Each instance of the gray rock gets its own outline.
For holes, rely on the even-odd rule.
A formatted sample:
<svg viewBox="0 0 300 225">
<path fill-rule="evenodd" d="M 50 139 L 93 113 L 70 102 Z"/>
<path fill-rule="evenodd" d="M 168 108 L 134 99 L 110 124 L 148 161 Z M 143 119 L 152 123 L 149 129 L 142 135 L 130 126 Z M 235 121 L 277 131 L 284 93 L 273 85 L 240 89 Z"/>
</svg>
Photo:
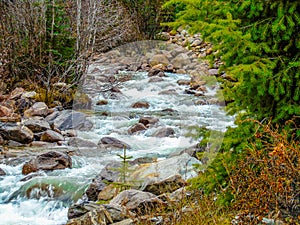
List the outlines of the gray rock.
<svg viewBox="0 0 300 225">
<path fill-rule="evenodd" d="M 149 76 L 147 77 L 152 77 L 156 76 L 161 77 L 165 76 L 165 75 L 161 69 L 157 68 L 154 68 L 150 69 L 147 75 Z"/>
<path fill-rule="evenodd" d="M 130 149 L 131 147 L 127 144 L 126 143 L 119 140 L 115 138 L 111 137 L 104 137 L 98 142 L 98 145 L 102 146 L 101 145 L 101 144 L 105 146 L 106 147 L 111 147 L 123 149 L 125 147 L 126 149 Z"/>
<path fill-rule="evenodd" d="M 103 205 L 110 215 L 113 221 L 116 222 L 121 221 L 125 219 L 126 219 L 126 212 L 123 207 L 119 206 L 121 205 L 113 204 L 103 204 Z"/>
<path fill-rule="evenodd" d="M 88 148 L 96 148 L 98 145 L 91 141 L 87 140 L 77 137 L 70 137 L 68 141 L 68 145 L 73 147 Z"/>
<path fill-rule="evenodd" d="M 139 132 L 146 130 L 147 130 L 147 127 L 142 123 L 139 123 L 135 124 L 128 129 L 128 133 L 131 134 Z"/>
<path fill-rule="evenodd" d="M 161 128 L 152 134 L 153 137 L 168 137 L 174 135 L 175 133 L 174 129 L 173 129 L 169 127 L 165 127 Z"/>
<path fill-rule="evenodd" d="M 72 161 L 70 156 L 64 153 L 56 151 L 49 151 L 51 152 L 44 153 L 39 155 L 35 158 L 24 164 L 22 170 L 22 174 L 26 175 L 33 172 L 37 172 L 39 170 L 55 170 L 60 169 L 71 168 L 72 166 Z"/>
<path fill-rule="evenodd" d="M 46 118 L 49 122 L 50 124 L 53 123 L 55 127 L 61 130 L 77 129 L 80 130 L 89 130 L 93 127 L 93 123 L 87 119 L 87 115 L 83 113 L 75 111 L 69 110 L 63 110 L 65 111 L 58 112 L 54 112 L 54 114 Z"/>
<path fill-rule="evenodd" d="M 5 176 L 6 174 L 6 173 L 1 167 L 0 169 L 0 176 Z"/>
<path fill-rule="evenodd" d="M 86 213 L 82 216 L 77 218 L 70 219 L 67 223 L 66 225 L 94 225 L 99 224 L 103 225 L 112 224 L 113 222 L 113 221 L 106 209 L 102 206 L 100 205 L 96 208 Z"/>
<path fill-rule="evenodd" d="M 31 118 L 27 120 L 24 123 L 24 125 L 28 127 L 29 129 L 35 133 L 41 132 L 51 129 L 49 124 L 46 120 L 42 119 L 37 119 Z"/>
<path fill-rule="evenodd" d="M 202 44 L 202 40 L 198 39 L 197 39 L 193 41 L 191 45 L 191 47 L 195 47 L 201 45 Z"/>
<path fill-rule="evenodd" d="M 115 161 L 109 163 L 101 170 L 100 174 L 95 177 L 92 182 L 89 186 L 87 190 L 86 189 L 86 194 L 88 198 L 88 200 L 93 201 L 97 201 L 99 193 L 106 187 L 108 183 L 114 182 L 118 181 L 120 172 L 118 170 L 121 166 L 120 162 Z"/>
<path fill-rule="evenodd" d="M 150 80 L 147 82 L 151 83 L 164 81 L 164 79 L 158 76 L 154 76 L 148 79 Z"/>
<path fill-rule="evenodd" d="M 187 182 L 179 175 L 175 175 L 166 179 L 156 182 L 152 180 L 151 179 L 148 183 L 144 184 L 142 190 L 148 192 L 152 193 L 156 195 L 160 195 L 166 193 L 170 193 L 178 189 L 187 185 Z"/>
<path fill-rule="evenodd" d="M 35 97 L 37 93 L 35 91 L 31 91 L 29 92 L 24 92 L 21 96 L 21 98 L 26 98 L 31 99 Z"/>
<path fill-rule="evenodd" d="M 190 64 L 191 62 L 190 57 L 185 53 L 181 53 L 177 55 L 171 62 L 173 65 L 175 69 L 181 69 L 185 66 Z"/>
<path fill-rule="evenodd" d="M 190 156 L 186 152 L 184 154 L 153 163 L 149 164 L 143 164 L 138 166 L 133 173 L 129 177 L 130 180 L 147 180 L 152 179 L 156 182 L 161 181 L 170 177 L 178 174 L 182 176 L 186 180 L 190 178 L 199 175 L 195 169 L 194 164 L 201 164 L 201 162 L 195 158 Z"/>
<path fill-rule="evenodd" d="M 28 128 L 27 127 L 17 123 L 13 123 L 7 122 L 9 123 L 4 123 L 0 122 L 0 135 L 5 139 L 9 140 L 13 140 L 19 142 L 23 144 L 27 144 L 33 141 L 34 137 L 34 135 L 32 131 Z"/>
<path fill-rule="evenodd" d="M 7 143 L 8 146 L 11 147 L 23 147 L 26 145 L 12 140 L 9 140 Z"/>
<path fill-rule="evenodd" d="M 48 130 L 46 131 L 42 134 L 40 139 L 42 140 L 40 141 L 48 142 L 52 142 L 50 143 L 61 141 L 65 140 L 64 139 L 64 137 L 59 133 L 52 130 Z"/>
<path fill-rule="evenodd" d="M 171 89 L 167 90 L 165 90 L 158 93 L 160 95 L 176 95 L 179 94 L 175 91 L 177 90 Z"/>
<path fill-rule="evenodd" d="M 40 116 L 44 117 L 48 115 L 49 111 L 48 106 L 43 102 L 36 102 L 35 104 L 34 102 L 34 106 L 33 104 L 29 109 L 24 112 L 24 116 L 28 118 L 34 116 Z"/>
<path fill-rule="evenodd" d="M 123 206 L 128 210 L 133 211 L 131 212 L 142 214 L 142 215 L 151 210 L 151 209 L 160 208 L 164 205 L 163 201 L 157 198 L 157 196 L 151 193 L 132 189 L 131 190 L 127 190 L 123 191 L 120 193 L 110 201 L 110 204 L 116 204 L 122 206 Z"/>
<path fill-rule="evenodd" d="M 209 69 L 208 72 L 210 75 L 218 75 L 219 74 L 219 70 L 217 69 Z"/>
</svg>

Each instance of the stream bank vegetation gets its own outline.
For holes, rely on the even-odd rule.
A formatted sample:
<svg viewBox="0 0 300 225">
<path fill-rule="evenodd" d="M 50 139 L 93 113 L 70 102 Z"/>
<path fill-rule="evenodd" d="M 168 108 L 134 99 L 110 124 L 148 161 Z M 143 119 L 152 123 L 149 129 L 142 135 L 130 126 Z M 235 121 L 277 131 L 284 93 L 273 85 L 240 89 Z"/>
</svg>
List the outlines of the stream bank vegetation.
<svg viewBox="0 0 300 225">
<path fill-rule="evenodd" d="M 191 188 L 195 190 L 200 190 L 215 203 L 218 209 L 224 210 L 234 224 L 272 224 L 279 220 L 285 224 L 300 224 L 300 182 L 299 178 L 300 164 L 299 160 L 300 152 L 300 69 L 300 18 L 300 1 L 252 1 L 216 0 L 212 1 L 200 0 L 171 0 L 166 2 L 164 8 L 177 7 L 178 11 L 173 21 L 164 23 L 175 30 L 181 27 L 185 28 L 191 33 L 201 33 L 204 40 L 213 44 L 214 54 L 208 55 L 212 67 L 217 59 L 223 62 L 219 70 L 224 75 L 219 77 L 222 87 L 228 113 L 236 115 L 236 127 L 227 130 L 220 150 L 216 158 L 205 171 L 201 171 L 198 177 L 190 180 Z M 222 79 L 226 76 L 232 79 Z M 201 216 L 196 213 L 195 217 Z M 203 222 L 201 224 L 211 224 Z"/>
</svg>

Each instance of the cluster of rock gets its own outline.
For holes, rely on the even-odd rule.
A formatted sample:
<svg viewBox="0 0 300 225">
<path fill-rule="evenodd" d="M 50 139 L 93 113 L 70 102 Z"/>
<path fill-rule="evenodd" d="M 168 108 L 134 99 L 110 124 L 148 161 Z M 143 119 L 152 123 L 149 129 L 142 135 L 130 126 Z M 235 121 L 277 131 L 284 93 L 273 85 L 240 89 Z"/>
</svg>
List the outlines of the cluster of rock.
<svg viewBox="0 0 300 225">
<path fill-rule="evenodd" d="M 142 216 L 151 220 L 151 212 L 160 210 L 163 211 L 170 207 L 170 204 L 180 201 L 189 194 L 184 188 L 187 184 L 185 175 L 194 176 L 192 166 L 195 163 L 200 163 L 197 159 L 192 157 L 186 153 L 158 162 L 154 161 L 145 163 L 145 159 L 138 159 L 131 162 L 129 170 L 134 171 L 129 174 L 126 183 L 120 182 L 120 168 L 123 166 L 118 162 L 112 162 L 108 164 L 92 182 L 84 195 L 85 201 L 73 205 L 69 208 L 68 217 L 69 218 L 68 225 L 87 224 L 91 224 L 96 221 L 100 224 L 134 224 L 134 218 L 140 220 Z M 122 187 L 131 187 L 131 189 L 122 191 Z"/>
<path fill-rule="evenodd" d="M 93 124 L 89 121 L 84 113 L 70 110 L 63 110 L 59 108 L 50 108 L 43 102 L 35 102 L 34 98 L 36 94 L 35 92 L 27 92 L 22 88 L 17 88 L 7 96 L 1 95 L 0 100 L 0 145 L 6 145 L 11 147 L 32 146 L 49 146 L 55 144 L 59 145 L 64 141 L 66 137 L 74 135 L 74 129 L 88 130 L 92 128 Z"/>
</svg>

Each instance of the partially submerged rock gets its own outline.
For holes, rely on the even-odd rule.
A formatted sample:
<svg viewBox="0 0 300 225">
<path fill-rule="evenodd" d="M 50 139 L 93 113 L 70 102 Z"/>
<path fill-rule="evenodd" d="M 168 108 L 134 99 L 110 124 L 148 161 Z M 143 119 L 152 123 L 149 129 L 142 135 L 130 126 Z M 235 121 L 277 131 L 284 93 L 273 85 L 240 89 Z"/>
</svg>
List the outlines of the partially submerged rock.
<svg viewBox="0 0 300 225">
<path fill-rule="evenodd" d="M 123 148 L 130 149 L 131 147 L 127 144 L 124 142 L 117 139 L 113 137 L 104 137 L 99 141 L 98 145 L 102 145 L 101 144 L 105 146 L 106 147 L 111 147 L 123 149 Z"/>
<path fill-rule="evenodd" d="M 44 153 L 39 155 L 35 158 L 24 164 L 22 170 L 22 174 L 26 175 L 30 173 L 39 171 L 40 170 L 55 170 L 60 169 L 71 168 L 72 166 L 72 161 L 70 156 L 64 153 L 56 151 L 49 151 L 51 152 Z"/>
</svg>

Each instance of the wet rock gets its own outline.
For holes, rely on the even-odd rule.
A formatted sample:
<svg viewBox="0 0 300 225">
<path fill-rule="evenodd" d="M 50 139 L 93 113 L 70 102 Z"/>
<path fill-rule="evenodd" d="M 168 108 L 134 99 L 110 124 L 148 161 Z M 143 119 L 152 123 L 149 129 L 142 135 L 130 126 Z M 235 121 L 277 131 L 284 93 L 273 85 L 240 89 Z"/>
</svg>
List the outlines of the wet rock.
<svg viewBox="0 0 300 225">
<path fill-rule="evenodd" d="M 1 167 L 0 169 L 0 176 L 5 176 L 6 174 L 6 173 Z"/>
<path fill-rule="evenodd" d="M 23 144 L 27 144 L 33 141 L 34 135 L 32 131 L 28 128 L 27 127 L 20 124 L 14 123 L 4 123 L 0 122 L 0 134 L 4 139 L 9 140 L 13 140 L 19 142 Z"/>
<path fill-rule="evenodd" d="M 64 140 L 64 137 L 59 133 L 52 130 L 48 130 L 44 132 L 41 136 L 40 140 L 46 142 L 52 142 L 50 143 L 62 141 Z"/>
<path fill-rule="evenodd" d="M 152 67 L 158 64 L 162 64 L 166 66 L 171 63 L 169 62 L 168 57 L 163 54 L 157 54 L 150 58 L 149 63 Z"/>
<path fill-rule="evenodd" d="M 187 182 L 179 175 L 175 175 L 168 178 L 157 182 L 153 181 L 153 180 L 143 185 L 143 189 L 141 190 L 152 193 L 156 195 L 160 195 L 166 193 L 170 193 L 178 189 L 187 185 Z"/>
<path fill-rule="evenodd" d="M 141 123 L 145 125 L 146 127 L 150 127 L 148 126 L 151 125 L 156 124 L 159 120 L 158 118 L 150 117 L 142 117 L 139 119 L 139 123 Z"/>
<path fill-rule="evenodd" d="M 73 147 L 88 148 L 96 148 L 98 145 L 91 141 L 76 137 L 71 137 L 68 141 L 68 145 Z"/>
<path fill-rule="evenodd" d="M 148 79 L 150 80 L 147 82 L 151 83 L 164 81 L 164 79 L 160 77 L 156 76 L 154 76 Z"/>
<path fill-rule="evenodd" d="M 138 123 L 136 124 L 135 124 L 128 129 L 128 133 L 131 134 L 142 131 L 146 130 L 148 128 L 142 123 Z"/>
<path fill-rule="evenodd" d="M 102 145 L 101 144 L 105 146 L 106 147 L 112 147 L 119 148 L 124 149 L 122 148 L 130 149 L 131 147 L 127 144 L 126 143 L 119 140 L 115 138 L 111 137 L 104 137 L 99 141 L 98 145 Z"/>
<path fill-rule="evenodd" d="M 160 137 L 158 138 L 165 137 L 173 136 L 175 133 L 174 129 L 173 129 L 169 127 L 164 127 L 162 128 L 161 128 L 155 132 L 154 132 L 152 136 L 155 137 Z"/>
<path fill-rule="evenodd" d="M 35 158 L 24 164 L 22 170 L 22 174 L 26 175 L 30 173 L 39 171 L 40 170 L 56 170 L 60 169 L 71 168 L 72 166 L 72 161 L 70 156 L 64 153 L 56 151 L 48 151 L 50 152 L 40 154 Z"/>
<path fill-rule="evenodd" d="M 177 81 L 177 84 L 180 85 L 190 85 L 190 80 L 181 79 Z"/>
<path fill-rule="evenodd" d="M 176 95 L 179 94 L 175 91 L 177 90 L 171 89 L 167 90 L 165 90 L 158 93 L 160 95 Z"/>
<path fill-rule="evenodd" d="M 28 118 L 29 117 L 36 116 L 40 116 L 44 117 L 48 115 L 49 111 L 48 106 L 43 102 L 36 102 L 36 103 L 32 105 L 29 109 L 24 112 L 24 116 Z"/>
<path fill-rule="evenodd" d="M 13 111 L 13 110 L 8 108 L 8 107 L 0 105 L 0 117 L 8 117 L 12 115 Z"/>
<path fill-rule="evenodd" d="M 93 201 L 97 201 L 99 193 L 106 187 L 108 183 L 115 182 L 117 182 L 118 181 L 120 172 L 119 172 L 118 168 L 122 167 L 120 166 L 122 165 L 118 162 L 114 161 L 109 163 L 101 170 L 100 174 L 95 177 L 92 181 L 92 182 L 86 191 L 86 194 L 88 198 L 88 200 Z"/>
<path fill-rule="evenodd" d="M 106 100 L 100 100 L 95 104 L 98 105 L 107 105 L 108 103 L 108 101 Z"/>
<path fill-rule="evenodd" d="M 183 92 L 187 94 L 192 94 L 192 95 L 196 94 L 196 91 L 191 90 L 187 89 Z"/>
<path fill-rule="evenodd" d="M 112 224 L 113 222 L 113 221 L 106 209 L 102 206 L 100 205 L 93 210 L 92 210 L 86 213 L 82 216 L 77 218 L 70 219 L 67 223 L 66 225 L 87 225 L 102 224 L 100 225 Z"/>
<path fill-rule="evenodd" d="M 23 88 L 15 88 L 10 94 L 9 99 L 14 100 L 20 98 L 21 96 L 25 91 Z"/>
<path fill-rule="evenodd" d="M 175 152 L 171 153 L 169 156 L 170 158 L 173 157 L 181 155 L 185 153 L 186 153 L 191 156 L 196 158 L 196 154 L 199 152 L 203 152 L 205 150 L 202 146 L 201 148 L 198 144 L 195 145 L 182 150 Z"/>
<path fill-rule="evenodd" d="M 157 196 L 151 193 L 138 190 L 130 189 L 132 190 L 126 190 L 120 193 L 110 201 L 110 204 L 115 204 L 123 206 L 128 210 L 132 211 L 133 212 L 137 212 L 142 215 L 146 213 L 146 212 L 150 212 L 151 209 L 161 208 L 164 204 L 161 200 L 157 198 Z"/>
<path fill-rule="evenodd" d="M 160 69 L 156 68 L 152 68 L 148 73 L 148 75 L 147 73 L 148 77 L 152 77 L 156 76 L 161 77 L 165 76 L 164 72 Z"/>
<path fill-rule="evenodd" d="M 36 119 L 32 118 L 27 120 L 24 122 L 24 125 L 28 127 L 29 129 L 35 133 L 41 132 L 51 129 L 49 124 L 46 120 L 42 119 Z"/>
<path fill-rule="evenodd" d="M 83 113 L 71 110 L 66 110 L 59 112 L 55 112 L 47 117 L 46 116 L 46 120 L 51 124 L 52 122 L 56 128 L 57 127 L 60 130 L 67 130 L 72 129 L 85 130 L 83 131 L 89 130 L 93 127 L 93 123 L 87 119 L 87 115 Z"/>
<path fill-rule="evenodd" d="M 132 106 L 132 108 L 147 108 L 147 110 L 150 106 L 150 104 L 148 102 L 141 101 L 134 103 Z"/>
</svg>

